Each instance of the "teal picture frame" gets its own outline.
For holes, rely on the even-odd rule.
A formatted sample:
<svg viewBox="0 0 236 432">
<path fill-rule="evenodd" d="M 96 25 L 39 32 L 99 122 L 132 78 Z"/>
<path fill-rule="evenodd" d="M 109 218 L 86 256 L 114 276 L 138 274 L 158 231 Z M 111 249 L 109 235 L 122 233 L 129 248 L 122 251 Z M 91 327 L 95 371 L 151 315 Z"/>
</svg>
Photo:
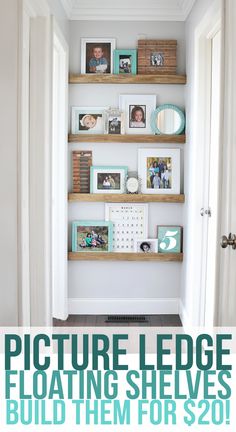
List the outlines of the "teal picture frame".
<svg viewBox="0 0 236 432">
<path fill-rule="evenodd" d="M 112 251 L 113 245 L 112 247 L 113 226 L 112 222 L 108 221 L 88 220 L 79 220 L 72 222 L 72 252 L 92 252 L 96 253 L 107 252 L 107 253 Z M 92 240 L 86 241 L 86 238 L 89 239 L 88 234 L 91 234 Z M 99 240 L 97 236 L 101 236 Z M 94 234 L 91 233 L 94 232 Z"/>
<path fill-rule="evenodd" d="M 181 253 L 182 249 L 182 232 L 183 230 L 181 226 L 158 226 L 157 229 L 158 249 L 158 253 L 165 253 L 163 254 L 172 253 Z"/>
<path fill-rule="evenodd" d="M 125 193 L 125 187 L 126 181 L 128 174 L 128 166 L 90 166 L 90 193 L 100 193 L 104 194 L 105 193 L 120 194 Z M 114 187 L 101 187 L 98 182 L 100 175 L 102 182 L 107 175 L 107 177 L 111 176 L 115 182 Z M 118 177 L 117 179 L 116 181 L 116 177 Z"/>
<path fill-rule="evenodd" d="M 185 115 L 184 113 L 180 108 L 175 105 L 171 104 L 164 104 L 162 105 L 161 105 L 152 112 L 151 117 L 151 128 L 153 133 L 158 135 L 161 134 L 179 135 L 180 134 L 184 131 L 185 125 Z M 160 113 L 167 109 L 171 109 L 175 111 L 180 117 L 180 126 L 177 128 L 171 133 L 164 132 L 158 128 L 157 123 L 157 118 Z"/>
<path fill-rule="evenodd" d="M 114 52 L 114 74 L 122 74 L 126 75 L 127 74 L 131 74 L 136 75 L 137 73 L 137 50 L 135 49 L 125 49 L 121 50 L 115 49 Z M 121 63 L 123 59 L 124 65 L 122 70 Z"/>
</svg>

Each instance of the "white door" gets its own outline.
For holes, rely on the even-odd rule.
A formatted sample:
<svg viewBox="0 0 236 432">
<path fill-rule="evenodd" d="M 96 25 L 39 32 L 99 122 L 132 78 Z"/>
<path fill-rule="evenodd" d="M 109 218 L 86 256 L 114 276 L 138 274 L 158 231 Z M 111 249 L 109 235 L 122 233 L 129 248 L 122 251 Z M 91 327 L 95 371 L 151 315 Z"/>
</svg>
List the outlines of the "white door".
<svg viewBox="0 0 236 432">
<path fill-rule="evenodd" d="M 225 5 L 225 23 L 224 66 L 225 84 L 223 112 L 223 121 L 222 136 L 223 148 L 221 160 L 222 172 L 221 220 L 220 236 L 225 235 L 228 239 L 230 233 L 236 234 L 236 83 L 235 79 L 236 75 L 236 58 L 235 54 L 236 34 L 236 4 L 235 0 L 226 0 Z M 217 298 L 217 317 L 216 324 L 223 326 L 236 326 L 236 249 L 233 249 L 232 242 L 224 249 L 220 249 L 220 237 L 218 245 L 220 252 L 220 261 L 218 277 Z"/>
</svg>

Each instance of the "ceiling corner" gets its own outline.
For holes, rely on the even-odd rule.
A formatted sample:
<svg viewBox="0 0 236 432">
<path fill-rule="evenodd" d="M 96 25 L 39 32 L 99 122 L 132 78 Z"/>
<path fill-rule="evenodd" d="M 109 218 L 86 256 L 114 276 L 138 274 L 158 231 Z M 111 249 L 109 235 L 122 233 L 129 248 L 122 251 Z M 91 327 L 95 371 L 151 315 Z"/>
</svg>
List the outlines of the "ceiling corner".
<svg viewBox="0 0 236 432">
<path fill-rule="evenodd" d="M 60 0 L 62 6 L 66 14 L 68 19 L 70 20 L 72 16 L 73 6 L 73 0 Z"/>
</svg>

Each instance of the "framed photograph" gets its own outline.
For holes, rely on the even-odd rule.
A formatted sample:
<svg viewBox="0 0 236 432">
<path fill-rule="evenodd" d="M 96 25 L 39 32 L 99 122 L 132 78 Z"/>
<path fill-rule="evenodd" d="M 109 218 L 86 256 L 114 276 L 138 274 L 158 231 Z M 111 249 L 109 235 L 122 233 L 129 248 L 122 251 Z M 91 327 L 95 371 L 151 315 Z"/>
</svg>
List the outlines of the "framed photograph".
<svg viewBox="0 0 236 432">
<path fill-rule="evenodd" d="M 108 252 L 112 251 L 112 223 L 105 221 L 98 221 L 94 220 L 88 221 L 81 220 L 72 222 L 72 252 Z"/>
<path fill-rule="evenodd" d="M 148 204 L 111 203 L 113 204 L 105 204 L 105 220 L 113 222 L 113 233 L 112 237 L 113 243 L 113 251 L 118 252 L 134 252 L 134 246 L 135 238 L 143 239 L 147 238 L 148 224 Z"/>
<path fill-rule="evenodd" d="M 124 113 L 117 108 L 113 108 L 111 107 L 105 111 L 104 114 L 104 133 L 109 134 L 124 134 Z"/>
<path fill-rule="evenodd" d="M 158 248 L 158 252 L 163 253 L 180 253 L 182 250 L 182 227 L 178 226 L 158 226 L 157 228 Z"/>
<path fill-rule="evenodd" d="M 121 110 L 125 112 L 125 134 L 152 134 L 151 123 L 151 116 L 152 112 L 156 109 L 156 95 L 120 95 L 119 102 L 119 106 Z"/>
<path fill-rule="evenodd" d="M 114 53 L 114 74 L 136 74 L 137 72 L 137 50 L 135 49 L 128 50 L 124 49 L 126 50 L 115 50 Z"/>
<path fill-rule="evenodd" d="M 161 149 L 139 149 L 138 156 L 138 171 L 141 182 L 141 192 L 148 194 L 180 194 L 180 149 Z"/>
<path fill-rule="evenodd" d="M 107 73 L 105 74 L 113 73 L 113 52 L 115 48 L 116 42 L 115 38 L 81 38 L 81 74 L 92 74 L 90 73 L 102 74 Z"/>
<path fill-rule="evenodd" d="M 120 194 L 125 192 L 125 183 L 128 171 L 128 166 L 90 166 L 90 193 L 110 193 L 114 194 L 115 193 Z"/>
<path fill-rule="evenodd" d="M 71 134 L 92 134 L 90 133 L 98 134 L 104 134 L 104 115 L 105 107 L 98 107 L 94 108 L 86 107 L 72 107 L 71 118 Z"/>
<path fill-rule="evenodd" d="M 177 58 L 176 54 L 177 52 L 177 40 L 159 40 L 140 39 L 138 42 L 138 74 L 176 74 Z"/>
<path fill-rule="evenodd" d="M 134 244 L 134 251 L 138 253 L 144 253 L 146 254 L 151 253 L 157 253 L 158 251 L 158 240 L 156 239 L 135 239 Z"/>
</svg>

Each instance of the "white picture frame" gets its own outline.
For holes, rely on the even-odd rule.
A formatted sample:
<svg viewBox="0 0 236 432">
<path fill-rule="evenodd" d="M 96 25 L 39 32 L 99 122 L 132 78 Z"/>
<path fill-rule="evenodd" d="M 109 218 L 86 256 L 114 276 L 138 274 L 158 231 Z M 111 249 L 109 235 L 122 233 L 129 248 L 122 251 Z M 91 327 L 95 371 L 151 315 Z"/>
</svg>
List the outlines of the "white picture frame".
<svg viewBox="0 0 236 432">
<path fill-rule="evenodd" d="M 128 172 L 128 166 L 90 166 L 90 193 L 101 194 L 120 194 L 125 193 L 125 188 L 126 180 Z"/>
<path fill-rule="evenodd" d="M 104 134 L 104 113 L 107 107 L 77 107 L 75 106 L 71 108 L 71 134 Z M 93 117 L 95 121 L 93 123 L 90 121 L 87 127 L 86 125 L 86 121 L 92 118 Z"/>
<path fill-rule="evenodd" d="M 105 203 L 105 220 L 113 223 L 113 233 L 112 237 L 113 245 L 113 252 L 134 252 L 134 246 L 135 238 L 147 238 L 148 228 L 148 204 L 132 203 Z"/>
<path fill-rule="evenodd" d="M 138 150 L 138 172 L 141 182 L 141 192 L 147 194 L 180 194 L 180 149 L 157 148 L 151 149 L 146 148 Z"/>
<path fill-rule="evenodd" d="M 119 97 L 119 109 L 125 113 L 125 134 L 153 134 L 151 127 L 151 116 L 153 112 L 156 108 L 156 95 L 143 95 L 121 94 Z"/>
<path fill-rule="evenodd" d="M 158 253 L 158 239 L 152 239 L 148 238 L 142 239 L 139 238 L 134 240 L 134 252 L 139 253 L 147 254 L 152 253 Z"/>
<path fill-rule="evenodd" d="M 81 74 L 113 74 L 113 53 L 116 47 L 116 38 L 81 38 Z M 94 56 L 94 50 L 99 47 L 102 51 L 102 57 L 96 59 Z M 90 64 L 91 59 L 94 59 L 94 65 Z"/>
</svg>

